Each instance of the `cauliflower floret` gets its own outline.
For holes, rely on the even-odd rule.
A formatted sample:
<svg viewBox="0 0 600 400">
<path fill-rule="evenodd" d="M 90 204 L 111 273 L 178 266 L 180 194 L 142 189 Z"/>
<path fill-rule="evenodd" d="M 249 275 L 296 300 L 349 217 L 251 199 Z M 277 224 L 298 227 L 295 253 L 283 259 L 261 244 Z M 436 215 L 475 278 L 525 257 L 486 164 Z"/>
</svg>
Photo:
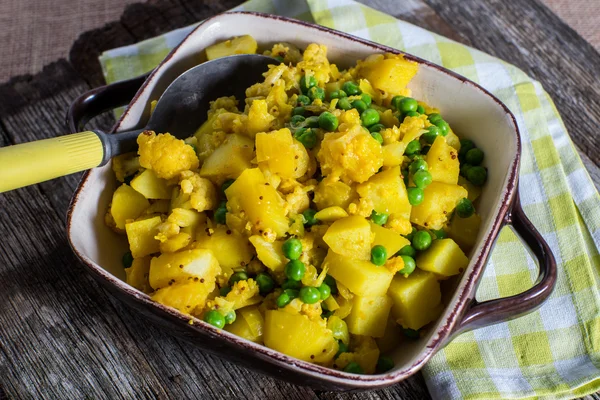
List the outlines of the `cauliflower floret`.
<svg viewBox="0 0 600 400">
<path fill-rule="evenodd" d="M 112 162 L 112 168 L 119 182 L 124 182 L 126 177 L 132 176 L 136 173 L 141 169 L 139 157 L 133 153 L 129 153 L 113 157 Z"/>
<path fill-rule="evenodd" d="M 225 300 L 232 303 L 232 309 L 236 310 L 247 306 L 259 303 L 263 299 L 259 294 L 259 288 L 257 283 L 252 279 L 247 280 L 238 281 L 233 284 L 230 292 L 226 295 Z"/>
<path fill-rule="evenodd" d="M 248 112 L 247 132 L 249 133 L 251 138 L 254 138 L 255 134 L 261 132 L 267 132 L 271 130 L 270 126 L 272 122 L 275 118 L 273 115 L 269 114 L 267 101 L 263 99 L 257 99 L 252 102 Z"/>
<path fill-rule="evenodd" d="M 156 135 L 154 131 L 144 131 L 138 137 L 137 142 L 139 146 L 140 163 L 142 167 L 153 170 L 159 178 L 170 179 L 176 176 L 183 171 L 199 168 L 199 161 L 194 149 L 182 140 L 176 138 L 168 133 Z"/>
<path fill-rule="evenodd" d="M 180 185 L 182 193 L 186 194 L 190 196 L 190 206 L 200 212 L 213 209 L 217 206 L 217 192 L 212 182 L 205 178 L 201 177 L 196 173 L 189 171 L 184 171 L 181 175 Z"/>
<path fill-rule="evenodd" d="M 368 131 L 359 125 L 354 125 L 351 129 L 346 132 L 335 132 L 327 133 L 323 140 L 317 157 L 321 165 L 321 172 L 328 177 L 328 182 L 334 182 L 339 179 L 348 184 L 355 182 L 364 182 L 377 172 L 383 164 L 383 159 L 381 145 L 370 135 Z"/>
<path fill-rule="evenodd" d="M 303 61 L 298 63 L 297 67 L 305 72 L 310 71 L 319 83 L 327 83 L 330 78 L 330 65 L 327 56 L 327 46 L 311 43 L 306 49 L 303 55 Z"/>
<path fill-rule="evenodd" d="M 225 111 L 238 113 L 239 111 L 237 107 L 238 101 L 233 95 L 229 97 L 221 97 L 215 100 L 210 102 L 210 109 L 208 112 L 208 116 L 209 118 L 219 111 L 224 109 Z"/>
</svg>

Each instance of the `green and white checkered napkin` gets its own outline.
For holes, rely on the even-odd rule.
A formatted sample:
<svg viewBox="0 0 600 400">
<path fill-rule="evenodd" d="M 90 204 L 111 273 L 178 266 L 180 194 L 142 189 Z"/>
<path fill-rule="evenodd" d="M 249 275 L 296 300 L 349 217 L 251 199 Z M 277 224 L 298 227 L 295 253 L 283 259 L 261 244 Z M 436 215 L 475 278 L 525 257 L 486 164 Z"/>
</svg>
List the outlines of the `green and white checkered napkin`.
<svg viewBox="0 0 600 400">
<path fill-rule="evenodd" d="M 520 176 L 520 193 L 525 212 L 551 247 L 558 263 L 559 270 L 557 287 L 552 296 L 538 311 L 521 318 L 463 334 L 434 356 L 423 370 L 431 395 L 435 398 L 527 398 L 531 397 L 566 398 L 577 397 L 600 390 L 600 198 L 575 149 L 552 101 L 540 84 L 515 67 L 483 53 L 384 14 L 350 0 L 314 0 L 302 1 L 270 0 L 252 0 L 234 9 L 268 12 L 310 21 L 399 49 L 444 66 L 480 84 L 501 99 L 513 111 L 522 133 L 523 149 Z M 477 300 L 483 300 L 514 295 L 531 287 L 537 276 L 537 266 L 511 230 L 505 228 L 501 233 L 477 292 Z M 151 70 L 192 30 L 193 25 L 134 45 L 105 52 L 100 59 L 108 83 L 133 77 Z"/>
</svg>

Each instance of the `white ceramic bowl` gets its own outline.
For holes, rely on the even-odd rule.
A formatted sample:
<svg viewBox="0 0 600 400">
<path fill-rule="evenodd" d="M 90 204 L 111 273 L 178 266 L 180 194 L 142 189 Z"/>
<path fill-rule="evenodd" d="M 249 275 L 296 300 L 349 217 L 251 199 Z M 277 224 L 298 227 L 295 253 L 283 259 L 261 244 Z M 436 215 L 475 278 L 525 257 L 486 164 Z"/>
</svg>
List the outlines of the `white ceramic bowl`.
<svg viewBox="0 0 600 400">
<path fill-rule="evenodd" d="M 117 183 L 109 165 L 86 172 L 74 196 L 68 216 L 68 236 L 73 249 L 91 273 L 114 294 L 175 334 L 185 337 L 203 348 L 272 375 L 295 382 L 325 389 L 370 388 L 385 386 L 402 380 L 415 372 L 457 332 L 504 320 L 535 309 L 548 297 L 554 285 L 556 266 L 547 246 L 524 215 L 519 205 L 516 191 L 520 153 L 520 136 L 514 117 L 498 99 L 476 84 L 443 68 L 410 55 L 405 56 L 421 65 L 410 86 L 415 97 L 440 108 L 444 116 L 461 138 L 473 139 L 486 154 L 485 165 L 489 171 L 487 183 L 483 189 L 478 210 L 483 220 L 476 245 L 469 255 L 471 262 L 456 285 L 445 297 L 445 311 L 418 341 L 405 343 L 393 353 L 396 368 L 382 375 L 355 375 L 322 367 L 298 360 L 217 329 L 197 319 L 189 324 L 190 317 L 151 301 L 149 297 L 125 284 L 121 256 L 127 249 L 127 239 L 117 235 L 105 226 L 103 217 Z M 327 45 L 330 60 L 344 68 L 371 54 L 385 52 L 402 53 L 396 50 L 315 25 L 276 16 L 253 13 L 227 13 L 210 18 L 197 27 L 153 72 L 145 82 L 113 130 L 120 131 L 143 127 L 148 118 L 151 100 L 158 99 L 166 87 L 180 74 L 203 60 L 203 49 L 212 44 L 240 35 L 250 34 L 258 41 L 260 48 L 265 49 L 276 42 L 288 41 L 302 48 L 313 42 Z M 524 293 L 511 298 L 478 303 L 473 300 L 477 284 L 500 228 L 510 222 L 529 245 L 540 261 L 540 277 L 535 287 Z"/>
</svg>

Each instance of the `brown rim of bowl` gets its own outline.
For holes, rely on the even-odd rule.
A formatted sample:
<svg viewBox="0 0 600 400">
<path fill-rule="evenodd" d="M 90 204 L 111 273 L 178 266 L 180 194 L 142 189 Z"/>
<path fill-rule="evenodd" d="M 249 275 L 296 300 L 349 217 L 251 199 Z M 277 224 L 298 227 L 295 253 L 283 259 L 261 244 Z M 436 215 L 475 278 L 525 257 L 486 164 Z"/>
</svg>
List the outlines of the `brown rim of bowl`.
<svg viewBox="0 0 600 400">
<path fill-rule="evenodd" d="M 190 327 L 214 337 L 222 337 L 237 345 L 254 351 L 262 358 L 280 363 L 287 368 L 298 368 L 309 374 L 323 379 L 329 378 L 352 381 L 364 388 L 383 386 L 395 383 L 416 373 L 444 342 L 467 309 L 492 247 L 514 198 L 518 180 L 518 171 L 521 153 L 521 142 L 520 131 L 513 114 L 498 98 L 478 84 L 452 71 L 423 59 L 399 50 L 322 26 L 286 17 L 256 12 L 242 11 L 220 14 L 206 19 L 190 32 L 161 62 L 154 70 L 129 104 L 136 103 L 144 89 L 156 76 L 161 67 L 169 60 L 192 34 L 205 25 L 224 15 L 247 15 L 266 19 L 277 20 L 321 31 L 357 43 L 370 47 L 378 52 L 388 52 L 396 54 L 402 54 L 405 58 L 438 70 L 449 76 L 473 87 L 489 97 L 501 107 L 509 118 L 516 135 L 517 152 L 509 170 L 509 177 L 496 218 L 493 222 L 490 230 L 484 239 L 484 244 L 468 276 L 464 277 L 464 286 L 446 319 L 420 355 L 409 367 L 386 374 L 374 375 L 356 375 L 302 361 L 271 349 L 263 345 L 258 345 L 216 328 L 194 317 L 189 317 L 173 309 L 151 300 L 149 296 L 133 288 L 95 264 L 88 258 L 76 250 L 71 240 L 72 213 L 81 193 L 87 184 L 90 171 L 85 172 L 71 200 L 67 213 L 67 236 L 71 248 L 93 274 L 113 285 L 122 292 L 131 295 L 136 301 L 147 304 L 171 315 Z M 110 131 L 115 132 L 129 112 L 129 107 Z M 192 318 L 193 324 L 189 323 Z"/>
</svg>

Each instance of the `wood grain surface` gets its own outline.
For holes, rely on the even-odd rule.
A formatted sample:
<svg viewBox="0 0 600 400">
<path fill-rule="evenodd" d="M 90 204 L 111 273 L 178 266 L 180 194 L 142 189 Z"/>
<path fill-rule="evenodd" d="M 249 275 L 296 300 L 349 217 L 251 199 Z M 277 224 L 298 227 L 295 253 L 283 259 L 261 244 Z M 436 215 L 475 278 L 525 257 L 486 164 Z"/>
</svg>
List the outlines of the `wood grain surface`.
<svg viewBox="0 0 600 400">
<path fill-rule="evenodd" d="M 4 284 L 0 294 L 0 398 L 86 398 L 103 399 L 160 398 L 339 399 L 426 399 L 430 397 L 420 374 L 390 388 L 357 394 L 320 392 L 271 379 L 204 353 L 158 329 L 112 298 L 87 275 L 68 246 L 65 236 L 65 215 L 70 197 L 78 182 L 79 174 L 0 195 L 0 279 Z M 594 131 L 600 122 L 599 85 L 593 78 L 600 76 L 600 57 L 594 49 L 537 1 L 515 0 L 507 3 L 494 0 L 470 0 L 451 2 L 440 0 L 368 0 L 368 4 L 398 17 L 499 56 L 517 65 L 541 81 L 554 98 L 574 141 L 589 154 L 591 168 L 597 168 L 600 151 L 600 136 Z M 16 78 L 0 88 L 0 146 L 54 136 L 65 131 L 64 114 L 71 101 L 85 91 L 102 83 L 96 56 L 103 50 L 138 41 L 220 12 L 238 3 L 234 1 L 156 0 L 128 6 L 120 20 L 82 36 L 73 47 L 70 61 L 62 60 L 47 66 L 40 74 Z M 92 122 L 91 127 L 108 129 L 113 121 L 105 114 Z"/>
</svg>

